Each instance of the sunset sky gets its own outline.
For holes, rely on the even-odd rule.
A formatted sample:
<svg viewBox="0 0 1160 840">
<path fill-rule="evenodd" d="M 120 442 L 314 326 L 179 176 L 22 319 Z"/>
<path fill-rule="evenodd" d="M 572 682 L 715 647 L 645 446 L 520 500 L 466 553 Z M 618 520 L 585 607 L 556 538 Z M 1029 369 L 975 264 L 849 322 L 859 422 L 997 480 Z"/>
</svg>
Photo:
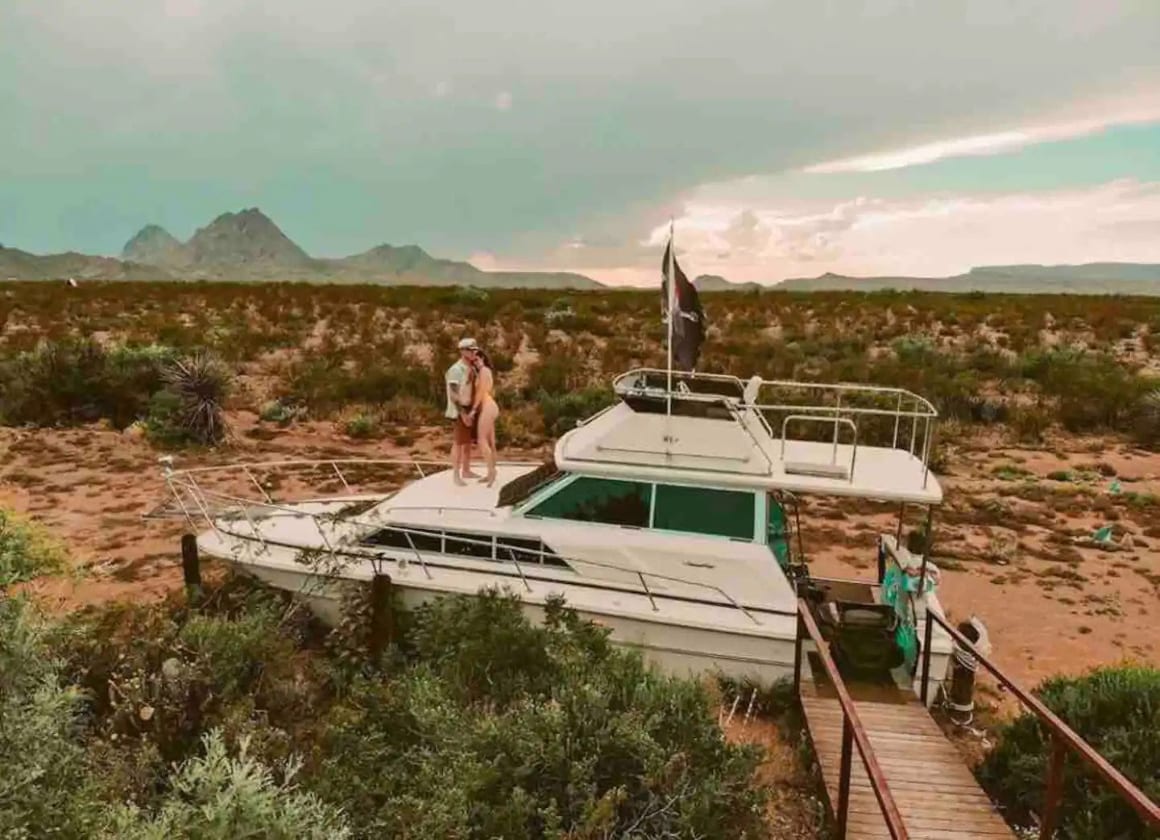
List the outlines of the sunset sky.
<svg viewBox="0 0 1160 840">
<path fill-rule="evenodd" d="M 609 282 L 655 285 L 670 216 L 686 272 L 765 282 L 820 273 L 946 275 L 989 263 L 1160 262 L 1160 2 L 1153 0 L 931 0 L 647 2 L 432 2 L 428 0 L 4 0 L 0 10 L 0 243 L 40 253 L 68 250 L 113 254 L 145 223 L 159 223 L 182 239 L 220 213 L 258 205 L 309 253 L 335 257 L 387 243 L 418 243 L 437 256 L 471 260 L 483 268 L 569 269 Z"/>
</svg>

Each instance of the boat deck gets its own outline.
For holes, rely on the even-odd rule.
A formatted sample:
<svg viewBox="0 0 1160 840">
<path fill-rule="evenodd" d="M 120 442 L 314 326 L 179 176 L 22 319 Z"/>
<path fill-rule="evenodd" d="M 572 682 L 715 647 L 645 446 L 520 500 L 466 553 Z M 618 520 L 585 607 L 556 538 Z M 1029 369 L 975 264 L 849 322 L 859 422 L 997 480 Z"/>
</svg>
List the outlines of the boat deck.
<svg viewBox="0 0 1160 840">
<path fill-rule="evenodd" d="M 910 837 L 916 840 L 961 840 L 1015 837 L 965 764 L 964 759 L 913 694 L 908 692 L 906 696 L 885 696 L 875 699 L 855 700 L 855 706 Z M 837 808 L 843 717 L 838 699 L 821 687 L 802 681 L 801 700 L 808 730 L 818 759 L 831 808 Z M 863 765 L 854 748 L 851 770 L 847 828 L 847 840 L 891 838 Z"/>
</svg>

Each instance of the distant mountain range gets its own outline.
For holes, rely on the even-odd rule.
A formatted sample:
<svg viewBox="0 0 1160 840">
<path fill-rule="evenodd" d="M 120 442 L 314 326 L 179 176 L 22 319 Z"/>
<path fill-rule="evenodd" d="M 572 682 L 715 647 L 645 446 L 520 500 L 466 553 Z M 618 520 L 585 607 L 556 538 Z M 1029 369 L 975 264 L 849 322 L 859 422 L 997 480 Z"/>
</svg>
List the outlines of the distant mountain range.
<svg viewBox="0 0 1160 840">
<path fill-rule="evenodd" d="M 695 286 L 699 291 L 708 292 L 739 291 L 757 291 L 767 287 L 755 282 L 741 283 L 730 281 L 722 276 L 705 274 L 697 276 L 693 281 Z"/>
<path fill-rule="evenodd" d="M 491 272 L 478 269 L 469 263 L 435 258 L 416 245 L 399 246 L 381 245 L 359 254 L 337 259 L 313 258 L 292 241 L 260 209 L 254 208 L 220 215 L 183 243 L 158 225 L 147 225 L 125 244 L 120 259 L 72 253 L 40 256 L 0 245 L 0 279 L 43 280 L 74 278 L 78 280 L 206 280 L 295 281 L 397 285 L 474 286 L 488 288 L 527 288 L 598 289 L 604 286 L 581 274 L 558 272 Z"/>
<path fill-rule="evenodd" d="M 1160 296 L 1160 264 L 1118 263 L 1092 263 L 1079 265 L 1017 265 L 977 267 L 964 274 L 947 277 L 854 277 L 828 273 L 815 278 L 786 279 L 777 288 L 788 291 L 875 291 L 888 289 L 962 293 L 973 292 L 1023 294 L 1071 293 L 1076 294 L 1119 294 Z"/>
<path fill-rule="evenodd" d="M 252 208 L 235 213 L 223 213 L 183 243 L 158 225 L 147 225 L 127 242 L 119 259 L 74 253 L 38 255 L 0 245 L 0 280 L 196 280 L 293 281 L 505 288 L 608 289 L 588 276 L 563 272 L 494 272 L 481 270 L 467 262 L 434 258 L 417 245 L 381 245 L 359 254 L 336 259 L 313 258 L 289 238 L 260 209 Z M 1082 265 L 1019 265 L 979 267 L 953 277 L 855 277 L 827 273 L 818 277 L 789 279 L 775 285 L 734 283 L 718 275 L 700 275 L 693 282 L 703 292 L 749 291 L 771 289 L 790 291 L 840 291 L 915 290 L 941 292 L 1125 294 L 1160 296 L 1160 264 L 1093 263 Z"/>
</svg>

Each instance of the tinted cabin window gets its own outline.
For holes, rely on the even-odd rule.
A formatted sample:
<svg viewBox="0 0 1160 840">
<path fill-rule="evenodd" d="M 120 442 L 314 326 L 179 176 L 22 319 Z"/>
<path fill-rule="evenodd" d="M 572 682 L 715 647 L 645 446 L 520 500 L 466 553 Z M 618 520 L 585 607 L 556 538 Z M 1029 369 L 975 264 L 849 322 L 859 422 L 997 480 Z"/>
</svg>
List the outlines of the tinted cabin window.
<svg viewBox="0 0 1160 840">
<path fill-rule="evenodd" d="M 386 528 L 371 534 L 364 542 L 388 547 L 410 549 L 426 552 L 442 552 L 442 535 L 438 532 L 430 532 L 419 529 L 410 529 Z"/>
<path fill-rule="evenodd" d="M 654 528 L 661 529 L 752 540 L 754 535 L 754 520 L 755 498 L 752 492 L 732 491 L 657 484 L 656 492 L 656 507 L 653 524 Z"/>
<path fill-rule="evenodd" d="M 522 565 L 527 564 L 540 564 L 564 568 L 570 568 L 567 563 L 560 559 L 551 548 L 538 539 L 530 539 L 504 536 L 497 539 L 496 559 L 500 561 L 517 562 Z"/>
<path fill-rule="evenodd" d="M 443 552 L 450 555 L 456 555 L 488 560 L 492 560 L 492 536 L 484 534 L 446 532 Z"/>
<path fill-rule="evenodd" d="M 574 481 L 530 510 L 529 515 L 571 520 L 597 522 L 626 526 L 647 527 L 649 522 L 650 504 L 650 484 L 637 482 L 583 477 Z"/>
</svg>

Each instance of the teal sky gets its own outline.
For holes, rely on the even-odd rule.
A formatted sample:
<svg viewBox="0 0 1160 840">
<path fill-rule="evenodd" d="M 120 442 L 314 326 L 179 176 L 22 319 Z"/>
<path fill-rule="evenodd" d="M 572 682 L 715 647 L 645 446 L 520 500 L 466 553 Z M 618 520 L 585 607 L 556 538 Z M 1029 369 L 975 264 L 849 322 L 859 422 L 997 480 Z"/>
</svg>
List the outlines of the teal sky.
<svg viewBox="0 0 1160 840">
<path fill-rule="evenodd" d="M 372 2 L 368 0 L 6 0 L 0 11 L 0 243 L 37 252 L 69 250 L 114 254 L 145 223 L 160 223 L 182 239 L 221 212 L 259 205 L 309 252 L 331 257 L 382 244 L 419 243 L 437 255 L 472 259 L 484 267 L 571 268 L 617 282 L 653 282 L 657 231 L 673 215 L 690 270 L 763 281 L 821 271 L 937 273 L 992 262 L 1160 259 L 1160 4 L 1152 0 L 872 0 L 796 3 L 755 0 L 560 3 Z M 950 144 L 878 172 L 859 159 L 932 144 Z"/>
</svg>

